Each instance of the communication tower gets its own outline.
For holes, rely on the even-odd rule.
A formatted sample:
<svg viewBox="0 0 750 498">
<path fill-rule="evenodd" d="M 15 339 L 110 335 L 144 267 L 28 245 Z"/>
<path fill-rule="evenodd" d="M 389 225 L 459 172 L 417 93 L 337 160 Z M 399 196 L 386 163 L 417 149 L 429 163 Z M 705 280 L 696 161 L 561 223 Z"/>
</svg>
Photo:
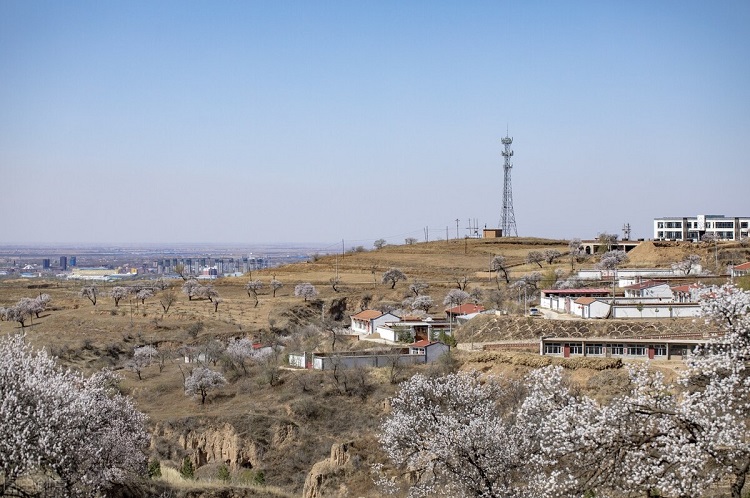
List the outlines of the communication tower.
<svg viewBox="0 0 750 498">
<path fill-rule="evenodd" d="M 502 232 L 502 236 L 518 236 L 513 206 L 513 202 L 511 178 L 511 171 L 512 167 L 511 158 L 513 154 L 511 147 L 513 140 L 506 132 L 506 137 L 501 139 L 504 149 L 502 153 L 504 157 L 504 180 L 503 203 L 502 219 L 500 225 Z"/>
</svg>

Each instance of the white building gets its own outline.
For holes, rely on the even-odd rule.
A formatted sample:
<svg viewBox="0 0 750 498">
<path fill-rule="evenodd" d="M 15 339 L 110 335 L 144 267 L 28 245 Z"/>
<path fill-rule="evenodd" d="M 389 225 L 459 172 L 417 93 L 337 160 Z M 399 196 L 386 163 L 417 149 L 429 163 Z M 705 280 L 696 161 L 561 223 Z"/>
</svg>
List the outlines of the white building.
<svg viewBox="0 0 750 498">
<path fill-rule="evenodd" d="M 695 241 L 701 240 L 705 234 L 714 234 L 721 240 L 738 240 L 748 236 L 750 217 L 727 217 L 723 215 L 699 215 L 694 217 L 666 217 L 654 219 L 654 225 L 653 238 L 658 240 Z"/>
</svg>

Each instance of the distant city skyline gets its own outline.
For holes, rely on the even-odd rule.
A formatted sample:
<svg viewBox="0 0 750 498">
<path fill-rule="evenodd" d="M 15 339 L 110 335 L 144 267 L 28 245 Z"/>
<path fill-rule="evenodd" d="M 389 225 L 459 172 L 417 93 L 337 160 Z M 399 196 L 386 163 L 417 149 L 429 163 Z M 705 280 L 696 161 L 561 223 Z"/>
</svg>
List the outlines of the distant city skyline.
<svg viewBox="0 0 750 498">
<path fill-rule="evenodd" d="M 503 181 L 502 136 L 513 136 L 513 205 L 519 237 L 593 238 L 601 232 L 622 234 L 623 224 L 630 223 L 632 239 L 652 237 L 653 218 L 707 214 L 749 217 L 747 140 L 750 130 L 750 5 L 745 1 L 524 2 L 339 2 L 335 1 L 243 2 L 65 2 L 8 0 L 0 3 L 0 170 L 2 182 L 0 244 L 229 244 L 292 243 L 371 248 L 375 239 L 401 244 L 407 236 L 423 240 L 466 235 L 469 221 L 498 228 L 502 213 Z"/>
</svg>

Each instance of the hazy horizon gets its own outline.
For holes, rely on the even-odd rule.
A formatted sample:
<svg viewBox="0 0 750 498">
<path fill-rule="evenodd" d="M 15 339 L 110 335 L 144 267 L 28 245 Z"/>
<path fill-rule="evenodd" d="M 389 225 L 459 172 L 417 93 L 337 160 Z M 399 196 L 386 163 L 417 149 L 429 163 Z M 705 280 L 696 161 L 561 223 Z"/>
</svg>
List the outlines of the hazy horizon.
<svg viewBox="0 0 750 498">
<path fill-rule="evenodd" d="M 750 3 L 741 1 L 703 2 L 377 2 L 62 2 L 9 0 L 0 3 L 0 173 L 5 188 L 0 203 L 4 224 L 0 244 L 191 244 L 218 239 L 217 244 L 280 243 L 319 240 L 321 245 L 371 248 L 377 238 L 400 244 L 408 237 L 434 240 L 466 236 L 469 223 L 495 228 L 501 219 L 503 183 L 502 136 L 513 136 L 513 206 L 519 237 L 594 238 L 599 232 L 618 233 L 629 222 L 632 239 L 651 238 L 654 217 L 711 214 L 749 217 L 747 139 L 750 134 L 750 57 Z"/>
</svg>

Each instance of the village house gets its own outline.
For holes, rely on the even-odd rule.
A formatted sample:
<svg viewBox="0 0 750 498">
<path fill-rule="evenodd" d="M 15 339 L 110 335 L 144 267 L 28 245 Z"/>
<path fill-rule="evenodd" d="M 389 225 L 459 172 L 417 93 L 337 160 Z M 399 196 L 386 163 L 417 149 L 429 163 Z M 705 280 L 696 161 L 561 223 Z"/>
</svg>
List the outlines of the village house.
<svg viewBox="0 0 750 498">
<path fill-rule="evenodd" d="M 357 351 L 330 353 L 315 352 L 311 353 L 293 353 L 288 356 L 289 365 L 294 367 L 321 370 L 330 370 L 334 368 L 354 368 L 367 367 L 371 368 L 390 367 L 395 364 L 408 365 L 430 363 L 437 360 L 444 354 L 450 351 L 450 346 L 438 341 L 419 341 L 405 347 L 401 347 L 364 351 Z"/>
<path fill-rule="evenodd" d="M 578 298 L 594 298 L 611 296 L 612 290 L 608 288 L 581 288 L 579 289 L 545 289 L 541 290 L 540 307 L 549 309 L 560 312 L 572 313 L 572 305 Z"/>
<path fill-rule="evenodd" d="M 351 330 L 353 334 L 368 335 L 375 333 L 378 327 L 379 326 L 388 322 L 397 322 L 401 320 L 399 317 L 391 313 L 384 313 L 378 310 L 367 309 L 350 316 L 351 322 Z"/>
<path fill-rule="evenodd" d="M 647 280 L 630 285 L 624 287 L 624 296 L 627 298 L 635 298 L 653 300 L 673 300 L 673 295 L 672 290 L 668 283 L 660 281 L 650 280 Z"/>
<path fill-rule="evenodd" d="M 447 320 L 435 320 L 430 317 L 424 319 L 413 317 L 405 317 L 401 320 L 396 322 L 387 322 L 378 326 L 375 332 L 383 339 L 393 342 L 407 342 L 425 340 L 432 340 L 439 339 L 441 334 L 448 336 L 451 335 L 451 327 Z"/>
<path fill-rule="evenodd" d="M 732 266 L 730 268 L 730 275 L 732 278 L 750 275 L 750 262 L 746 262 L 741 264 Z"/>
<path fill-rule="evenodd" d="M 483 306 L 471 303 L 468 303 L 452 307 L 445 310 L 446 318 L 451 321 L 454 321 L 456 317 L 463 315 L 467 315 L 475 313 L 479 313 L 485 310 Z"/>
</svg>

